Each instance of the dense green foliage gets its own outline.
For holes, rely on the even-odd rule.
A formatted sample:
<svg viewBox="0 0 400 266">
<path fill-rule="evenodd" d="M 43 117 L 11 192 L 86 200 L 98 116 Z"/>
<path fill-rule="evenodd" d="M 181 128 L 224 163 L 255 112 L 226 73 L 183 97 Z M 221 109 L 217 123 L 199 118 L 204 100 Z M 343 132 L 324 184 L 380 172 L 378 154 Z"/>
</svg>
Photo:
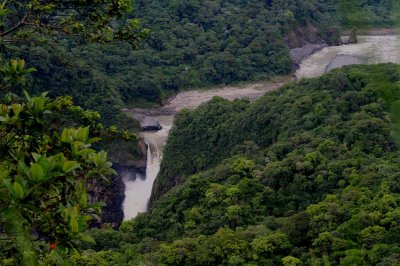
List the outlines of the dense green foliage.
<svg viewBox="0 0 400 266">
<path fill-rule="evenodd" d="M 77 1 L 56 1 L 29 0 L 27 1 L 4 1 L 0 7 L 0 40 L 3 45 L 13 43 L 23 42 L 28 38 L 35 41 L 40 41 L 40 37 L 48 38 L 50 36 L 55 38 L 62 39 L 70 35 L 77 37 L 82 41 L 108 42 L 119 40 L 130 42 L 133 46 L 137 46 L 139 40 L 146 36 L 147 31 L 140 31 L 138 27 L 138 20 L 131 20 L 127 19 L 127 13 L 132 11 L 133 7 L 133 0 L 105 0 L 87 1 L 83 0 Z"/>
<path fill-rule="evenodd" d="M 302 32 L 296 36 L 313 42 L 323 39 L 334 39 L 323 32 L 315 36 L 314 29 L 310 24 L 322 23 L 324 19 L 320 9 L 320 3 L 307 3 L 303 1 L 185 1 L 178 0 L 168 1 L 151 0 L 138 3 L 132 16 L 140 18 L 142 27 L 151 29 L 151 34 L 139 50 L 133 51 L 128 44 L 117 43 L 109 45 L 84 45 L 77 48 L 74 43 L 67 42 L 34 47 L 30 45 L 24 59 L 35 65 L 37 60 L 47 62 L 35 75 L 35 87 L 40 89 L 42 84 L 46 84 L 53 88 L 50 93 L 55 95 L 64 93 L 66 89 L 78 100 L 78 104 L 106 112 L 110 105 L 120 107 L 124 104 L 143 103 L 143 99 L 147 101 L 159 103 L 168 96 L 182 89 L 196 87 L 202 87 L 248 80 L 264 79 L 274 75 L 291 73 L 292 67 L 288 47 L 284 41 L 286 37 L 301 27 L 311 27 L 311 33 Z"/>
<path fill-rule="evenodd" d="M 62 38 L 63 33 L 79 38 L 102 42 L 121 39 L 135 45 L 143 33 L 136 34 L 137 22 L 124 21 L 126 25 L 119 27 L 117 19 L 133 6 L 130 1 L 3 1 L 0 7 L 0 41 L 5 53 L 1 55 L 0 70 L 0 233 L 1 237 L 0 260 L 2 265 L 46 265 L 63 264 L 63 259 L 78 252 L 83 242 L 95 242 L 85 231 L 90 220 L 98 219 L 103 205 L 99 200 L 102 186 L 110 181 L 108 177 L 116 173 L 112 168 L 105 151 L 97 151 L 91 146 L 103 137 L 111 141 L 117 137 L 121 137 L 127 140 L 136 140 L 136 135 L 128 131 L 121 131 L 114 127 L 106 128 L 98 121 L 100 117 L 98 112 L 86 111 L 72 104 L 72 97 L 68 96 L 49 99 L 44 92 L 40 96 L 32 97 L 24 90 L 24 97 L 19 97 L 28 84 L 29 74 L 35 72 L 35 68 L 26 68 L 25 60 L 17 59 L 6 60 L 13 45 L 20 42 L 24 43 L 44 37 Z"/>
<path fill-rule="evenodd" d="M 103 204 L 99 202 L 101 187 L 109 183 L 108 176 L 116 174 L 107 160 L 107 153 L 103 151 L 98 152 L 91 146 L 102 138 L 110 142 L 119 139 L 134 140 L 137 136 L 127 131 L 120 131 L 113 127 L 106 128 L 98 122 L 100 115 L 96 112 L 87 111 L 72 104 L 72 98 L 67 96 L 50 99 L 45 93 L 33 98 L 25 91 L 25 97 L 21 98 L 9 93 L 0 99 L 0 228 L 1 235 L 0 260 L 2 265 L 30 265 L 58 263 L 71 252 L 81 247 L 83 242 L 94 240 L 84 232 L 88 226 L 88 221 L 98 220 Z M 24 60 L 11 60 L 0 69 L 0 89 L 11 91 L 24 83 L 28 74 L 36 70 L 32 68 L 25 68 Z"/>
<path fill-rule="evenodd" d="M 104 151 L 98 152 L 89 147 L 98 139 L 89 137 L 89 125 L 94 132 L 102 130 L 101 125 L 97 125 L 93 122 L 99 117 L 97 113 L 87 112 L 78 107 L 72 106 L 70 97 L 61 97 L 51 101 L 43 95 L 36 97 L 26 96 L 26 100 L 20 103 L 14 100 L 11 104 L 0 104 L 0 189 L 1 193 L 0 206 L 0 211 L 2 234 L 2 240 L 10 244 L 6 249 L 2 246 L 2 258 L 14 258 L 14 264 L 34 265 L 38 262 L 37 252 L 45 257 L 50 248 L 49 244 L 57 245 L 60 250 L 67 248 L 76 248 L 84 241 L 88 241 L 92 239 L 84 234 L 88 221 L 100 214 L 101 204 L 89 204 L 87 190 L 96 183 L 107 181 L 106 176 L 114 173 Z M 60 128 L 69 124 L 72 122 L 76 125 L 88 125 L 87 127 L 65 128 L 60 132 Z M 14 256 L 17 249 L 19 256 Z M 70 115 L 74 120 L 67 119 Z"/>
<path fill-rule="evenodd" d="M 64 41 L 40 46 L 30 45 L 23 58 L 35 65 L 43 65 L 36 74 L 34 86 L 40 90 L 45 84 L 52 88 L 51 95 L 61 95 L 67 90 L 79 104 L 100 111 L 107 120 L 124 105 L 131 105 L 150 103 L 160 103 L 170 95 L 180 90 L 196 87 L 203 87 L 249 80 L 266 79 L 274 75 L 291 73 L 292 67 L 288 47 L 303 45 L 305 41 L 317 42 L 323 39 L 330 43 L 336 43 L 338 36 L 335 27 L 343 25 L 347 27 L 390 26 L 395 24 L 397 12 L 392 0 L 364 1 L 365 0 L 328 1 L 314 0 L 310 1 L 292 0 L 267 1 L 251 0 L 242 1 L 232 0 L 186 1 L 180 0 L 166 1 L 151 0 L 136 2 L 132 17 L 140 18 L 142 28 L 149 28 L 152 32 L 139 50 L 133 51 L 128 44 L 115 43 L 110 45 L 82 45 L 76 48 L 76 42 Z M 47 64 L 39 64 L 35 62 L 42 62 Z"/>
<path fill-rule="evenodd" d="M 118 264 L 198 265 L 399 265 L 400 246 L 398 217 L 400 202 L 398 132 L 400 120 L 398 116 L 400 70 L 398 65 L 384 65 L 348 67 L 334 71 L 317 79 L 301 80 L 269 94 L 252 104 L 242 101 L 231 102 L 217 98 L 193 111 L 184 111 L 177 118 L 166 147 L 162 168 L 157 185 L 159 192 L 149 211 L 122 225 L 119 232 L 91 231 L 98 244 L 89 248 L 96 250 L 112 250 Z"/>
<path fill-rule="evenodd" d="M 364 86 L 367 81 L 358 77 L 349 77 L 340 72 L 334 76 L 328 75 L 316 80 L 304 80 L 276 92 L 270 93 L 261 100 L 251 105 L 239 101 L 233 104 L 228 101 L 217 98 L 193 112 L 189 111 L 183 112 L 176 117 L 176 130 L 172 130 L 168 144 L 165 149 L 165 158 L 162 163 L 159 182 L 164 187 L 167 183 L 161 179 L 172 180 L 178 180 L 183 176 L 201 171 L 215 165 L 242 148 L 237 146 L 245 141 L 253 141 L 257 146 L 265 147 L 279 141 L 285 142 L 281 152 L 287 152 L 290 146 L 287 139 L 293 136 L 318 127 L 320 123 L 325 122 L 325 116 L 330 116 L 330 125 L 338 130 L 349 130 L 345 123 L 349 118 L 349 113 L 359 110 L 352 106 L 356 104 L 362 105 L 366 101 L 372 101 L 369 96 L 360 95 L 351 90 L 351 86 Z M 367 142 L 373 137 L 359 138 L 358 142 L 362 141 Z M 363 147 L 375 148 L 371 143 L 365 145 L 359 144 Z M 323 135 L 319 137 L 326 140 L 330 135 Z M 346 145 L 349 140 L 350 136 L 346 136 Z M 280 96 L 285 90 L 285 97 Z M 338 106 L 338 102 L 340 98 L 342 102 Z M 157 191 L 164 189 L 155 187 Z M 165 187 L 167 190 L 174 185 Z M 310 92 L 310 86 L 315 90 Z M 367 116 L 363 120 L 370 120 Z M 175 161 L 173 163 L 169 162 L 170 159 Z M 375 83 L 379 83 L 379 78 Z M 338 111 L 333 113 L 333 109 Z"/>
<path fill-rule="evenodd" d="M 399 182 L 398 152 L 400 120 L 399 115 L 399 70 L 395 65 L 339 69 L 319 79 L 300 81 L 268 95 L 254 104 L 244 101 L 230 102 L 217 98 L 195 111 L 182 111 L 168 143 L 160 175 L 157 181 L 151 211 L 123 224 L 120 231 L 104 229 L 90 231 L 91 237 L 85 234 L 87 221 L 96 215 L 100 206 L 88 202 L 88 190 L 94 194 L 100 178 L 113 172 L 104 152 L 96 152 L 91 146 L 97 139 L 90 138 L 89 134 L 123 135 L 133 137 L 127 132 L 119 132 L 113 127 L 106 130 L 94 121 L 99 115 L 73 106 L 69 97 L 52 100 L 45 96 L 18 98 L 3 98 L 0 107 L 0 208 L 2 244 L 0 250 L 1 264 L 130 265 L 142 264 L 173 265 L 329 265 L 399 265 Z M 244 0 L 196 1 L 139 1 L 134 13 L 127 17 L 126 12 L 132 10 L 132 1 L 127 0 L 101 1 L 6 1 L 0 6 L 0 38 L 4 58 L 22 57 L 38 68 L 31 79 L 25 77 L 35 69 L 26 69 L 22 59 L 0 64 L 1 90 L 21 95 L 24 84 L 34 92 L 50 90 L 50 96 L 71 95 L 80 105 L 100 111 L 106 122 L 114 122 L 121 106 L 140 103 L 140 99 L 154 103 L 181 89 L 267 78 L 273 75 L 291 73 L 292 67 L 288 52 L 291 47 L 322 40 L 333 44 L 338 36 L 335 26 L 386 26 L 394 24 L 399 6 L 393 1 L 310 1 L 290 0 L 268 1 Z M 149 31 L 140 29 L 136 16 L 141 17 L 143 27 L 152 28 L 152 33 L 140 51 L 132 51 L 129 43 L 104 44 L 116 40 L 127 41 L 135 46 Z M 87 241 L 85 253 L 73 252 Z M 87 44 L 88 39 L 103 44 Z M 118 119 L 125 125 L 126 117 Z"/>
<path fill-rule="evenodd" d="M 375 0 L 371 1 L 359 0 L 347 0 L 343 1 L 337 1 L 336 8 L 340 23 L 346 27 L 356 27 L 358 28 L 398 26 L 400 10 L 399 7 L 400 7 L 398 2 L 394 0 Z"/>
</svg>

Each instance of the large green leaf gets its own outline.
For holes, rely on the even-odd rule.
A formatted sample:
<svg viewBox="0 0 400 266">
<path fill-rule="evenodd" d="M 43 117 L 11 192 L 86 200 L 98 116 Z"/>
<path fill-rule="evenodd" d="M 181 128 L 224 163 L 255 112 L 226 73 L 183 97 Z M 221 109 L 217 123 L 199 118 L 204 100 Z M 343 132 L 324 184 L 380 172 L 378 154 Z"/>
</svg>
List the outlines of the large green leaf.
<svg viewBox="0 0 400 266">
<path fill-rule="evenodd" d="M 76 133 L 77 135 L 77 139 L 83 142 L 86 142 L 88 138 L 89 134 L 89 127 L 84 127 L 86 128 L 81 128 L 77 129 Z"/>
<path fill-rule="evenodd" d="M 96 243 L 94 238 L 89 235 L 85 234 L 81 234 L 80 236 L 83 241 L 89 243 L 94 244 Z"/>
<path fill-rule="evenodd" d="M 10 180 L 6 179 L 3 179 L 3 183 L 7 189 L 10 193 L 13 193 L 13 188 L 11 184 Z"/>
<path fill-rule="evenodd" d="M 71 130 L 67 128 L 64 128 L 61 134 L 61 141 L 63 142 L 70 143 L 73 139 L 73 137 L 71 133 Z"/>
<path fill-rule="evenodd" d="M 14 195 L 15 195 L 17 199 L 22 199 L 24 196 L 24 192 L 23 188 L 18 182 L 14 182 L 13 187 Z"/>
<path fill-rule="evenodd" d="M 87 194 L 85 193 L 83 193 L 80 198 L 80 202 L 79 200 L 80 206 L 85 208 L 87 205 Z"/>
<path fill-rule="evenodd" d="M 76 233 L 79 232 L 79 226 L 77 221 L 76 218 L 72 217 L 70 220 L 70 225 L 72 232 Z"/>
<path fill-rule="evenodd" d="M 74 161 L 68 161 L 66 162 L 65 162 L 63 167 L 63 171 L 68 173 L 69 172 L 70 172 L 80 167 L 80 164 L 78 162 Z"/>
<path fill-rule="evenodd" d="M 36 163 L 32 165 L 30 169 L 30 175 L 31 179 L 35 181 L 39 181 L 44 178 L 44 172 L 42 166 Z"/>
</svg>

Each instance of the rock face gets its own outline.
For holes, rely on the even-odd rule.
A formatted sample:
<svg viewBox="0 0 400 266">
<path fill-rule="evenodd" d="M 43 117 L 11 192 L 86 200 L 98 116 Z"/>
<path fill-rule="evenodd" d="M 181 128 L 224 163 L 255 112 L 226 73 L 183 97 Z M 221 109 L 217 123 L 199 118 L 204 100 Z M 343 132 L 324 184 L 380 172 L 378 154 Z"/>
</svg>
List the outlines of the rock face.
<svg viewBox="0 0 400 266">
<path fill-rule="evenodd" d="M 141 122 L 140 121 L 141 126 L 141 130 L 144 131 L 161 130 L 162 128 L 162 127 L 158 121 L 155 118 L 147 116 L 146 117 L 145 116 Z"/>
<path fill-rule="evenodd" d="M 320 44 L 325 43 L 329 46 L 337 45 L 341 45 L 340 34 L 339 30 L 336 28 L 332 28 L 326 29 L 322 31 L 316 27 L 310 24 L 305 25 L 293 27 L 286 35 L 284 38 L 284 41 L 290 49 L 301 47 L 308 44 Z"/>
<path fill-rule="evenodd" d="M 91 202 L 103 202 L 107 205 L 102 209 L 101 217 L 101 221 L 95 220 L 91 221 L 90 227 L 96 227 L 100 228 L 104 224 L 110 224 L 114 228 L 118 228 L 121 223 L 122 223 L 124 214 L 123 215 L 122 205 L 125 195 L 124 197 L 125 186 L 119 175 L 112 177 L 109 184 L 105 185 L 98 183 L 91 184 L 92 188 L 88 192 L 90 196 Z"/>
<path fill-rule="evenodd" d="M 107 205 L 103 208 L 102 215 L 102 223 L 106 223 L 111 224 L 113 228 L 118 228 L 121 223 L 122 223 L 124 215 L 123 211 L 122 206 L 125 196 L 124 191 L 125 193 L 125 186 L 123 181 L 120 176 L 120 172 L 117 168 L 118 175 L 112 178 L 112 180 L 109 186 L 103 188 L 102 194 L 103 200 Z"/>
<path fill-rule="evenodd" d="M 290 50 L 290 55 L 292 60 L 295 65 L 299 65 L 303 59 L 324 48 L 328 46 L 326 43 L 318 44 L 311 44 L 309 43 L 302 46 L 303 47 L 295 48 Z"/>
<path fill-rule="evenodd" d="M 290 31 L 285 37 L 284 40 L 287 45 L 290 49 L 290 55 L 293 62 L 296 67 L 298 67 L 302 60 L 325 47 L 335 45 L 341 45 L 342 43 L 340 36 L 339 30 L 334 28 L 328 29 L 323 32 L 317 28 L 310 24 L 306 24 L 308 25 L 294 27 Z"/>
</svg>

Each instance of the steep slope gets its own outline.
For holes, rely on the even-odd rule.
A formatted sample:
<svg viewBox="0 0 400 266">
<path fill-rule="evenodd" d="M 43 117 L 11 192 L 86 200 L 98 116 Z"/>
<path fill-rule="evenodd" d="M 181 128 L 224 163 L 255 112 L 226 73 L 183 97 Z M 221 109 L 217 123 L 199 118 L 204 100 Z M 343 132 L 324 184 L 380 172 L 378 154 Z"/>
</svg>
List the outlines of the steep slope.
<svg viewBox="0 0 400 266">
<path fill-rule="evenodd" d="M 175 0 L 171 1 L 148 0 L 137 2 L 133 16 L 138 17 L 142 26 L 151 30 L 150 36 L 138 51 L 133 51 L 128 44 L 98 45 L 88 44 L 77 47 L 67 41 L 38 48 L 26 47 L 27 51 L 24 55 L 32 64 L 47 66 L 40 69 L 35 78 L 36 89 L 51 88 L 54 95 L 65 93 L 58 88 L 68 88 L 69 92 L 82 104 L 88 107 L 97 108 L 107 114 L 107 106 L 119 106 L 123 104 L 136 104 L 142 100 L 159 103 L 168 96 L 181 89 L 210 86 L 248 80 L 265 79 L 274 75 L 291 73 L 292 63 L 289 56 L 289 48 L 309 42 L 319 42 L 324 39 L 331 43 L 337 43 L 339 35 L 331 36 L 332 30 L 336 24 L 325 20 L 321 11 L 336 12 L 325 4 L 295 0 L 267 1 L 250 0 L 244 1 L 231 0 L 227 1 L 189 1 Z M 68 80 L 60 75 L 60 66 L 67 68 L 63 71 Z M 73 57 L 77 61 L 77 65 L 68 63 Z"/>
<path fill-rule="evenodd" d="M 399 161 L 400 95 L 400 69 L 398 65 L 383 65 L 348 67 L 334 71 L 318 79 L 303 80 L 266 95 L 252 105 L 243 101 L 229 102 L 218 98 L 194 111 L 183 112 L 179 118 L 167 146 L 163 176 L 158 183 L 166 190 L 159 194 L 149 211 L 122 225 L 119 231 L 93 230 L 92 235 L 98 244 L 87 247 L 98 251 L 97 256 L 107 256 L 107 261 L 122 265 L 368 265 L 399 265 L 400 243 L 399 235 L 400 173 Z M 172 181 L 168 179 L 170 173 L 174 173 Z"/>
<path fill-rule="evenodd" d="M 399 129 L 400 69 L 398 65 L 383 65 L 348 67 L 333 72 L 318 79 L 303 80 L 289 85 L 278 91 L 269 93 L 253 104 L 240 101 L 230 102 L 217 98 L 194 111 L 185 111 L 177 119 L 168 141 L 161 173 L 156 186 L 156 197 L 149 212 L 124 225 L 123 232 L 138 240 L 152 238 L 150 250 L 142 253 L 167 265 L 264 265 L 299 265 L 299 263 L 319 265 L 323 262 L 346 265 L 398 265 L 400 248 L 398 217 L 400 198 L 398 152 L 396 141 L 399 137 Z M 171 243 L 159 246 L 156 241 L 167 241 Z"/>
<path fill-rule="evenodd" d="M 167 184 L 178 183 L 181 178 L 216 165 L 225 158 L 234 153 L 238 145 L 242 145 L 244 141 L 251 141 L 263 148 L 275 143 L 282 138 L 286 139 L 295 135 L 313 130 L 329 122 L 331 126 L 339 130 L 344 122 L 353 118 L 348 115 L 353 112 L 359 111 L 358 105 L 363 105 L 367 102 L 377 100 L 371 96 L 377 97 L 377 91 L 371 92 L 371 95 L 360 94 L 359 90 L 370 83 L 379 83 L 380 79 L 373 81 L 361 68 L 360 72 L 357 67 L 350 74 L 346 73 L 347 69 L 325 75 L 318 79 L 302 80 L 277 91 L 269 93 L 260 100 L 253 104 L 242 102 L 231 102 L 221 99 L 215 99 L 194 111 L 185 111 L 176 117 L 175 126 L 171 132 L 165 150 L 165 155 L 161 168 L 159 178 L 155 187 L 155 197 L 173 186 Z M 395 71 L 397 67 L 393 66 L 391 70 Z"/>
</svg>

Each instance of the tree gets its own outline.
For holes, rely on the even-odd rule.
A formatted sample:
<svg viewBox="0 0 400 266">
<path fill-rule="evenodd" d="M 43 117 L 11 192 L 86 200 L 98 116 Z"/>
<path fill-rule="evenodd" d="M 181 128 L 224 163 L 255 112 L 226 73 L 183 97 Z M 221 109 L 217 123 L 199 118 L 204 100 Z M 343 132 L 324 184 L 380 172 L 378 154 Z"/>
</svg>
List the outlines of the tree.
<svg viewBox="0 0 400 266">
<path fill-rule="evenodd" d="M 100 205 L 88 204 L 88 196 L 86 190 L 91 182 L 97 177 L 108 175 L 114 173 L 105 152 L 97 152 L 89 146 L 97 139 L 89 138 L 89 127 L 69 128 L 63 128 L 61 135 L 53 128 L 52 119 L 58 119 L 64 108 L 71 108 L 70 104 L 61 98 L 54 100 L 50 100 L 43 95 L 31 98 L 28 94 L 22 103 L 0 104 L 0 137 L 1 156 L 0 163 L 0 210 L 1 224 L 5 239 L 14 243 L 22 258 L 22 264 L 36 264 L 37 258 L 34 250 L 41 246 L 41 250 L 48 250 L 50 242 L 60 247 L 73 248 L 83 240 L 90 240 L 82 233 L 86 226 L 86 222 L 97 216 L 91 216 L 98 214 Z"/>
<path fill-rule="evenodd" d="M 78 248 L 83 241 L 93 240 L 82 232 L 87 228 L 87 222 L 94 218 L 98 218 L 102 204 L 91 201 L 90 197 L 87 192 L 100 183 L 107 182 L 107 176 L 115 173 L 107 159 L 107 153 L 103 151 L 98 152 L 91 148 L 92 144 L 99 140 L 98 136 L 104 136 L 108 134 L 121 133 L 127 138 L 134 137 L 127 132 L 119 132 L 113 129 L 103 130 L 101 125 L 94 123 L 99 117 L 97 113 L 85 111 L 78 107 L 72 105 L 71 97 L 62 97 L 52 100 L 48 98 L 43 94 L 37 97 L 31 97 L 26 93 L 26 99 L 20 103 L 0 104 L 0 214 L 3 239 L 14 244 L 19 252 L 21 259 L 20 263 L 28 265 L 35 265 L 38 259 L 35 250 L 46 254 L 50 249 L 71 250 Z M 68 122 L 68 113 L 87 127 L 66 127 L 59 131 L 60 121 Z"/>
<path fill-rule="evenodd" d="M 15 264 L 36 265 L 40 258 L 45 259 L 50 250 L 54 250 L 51 254 L 68 254 L 69 251 L 79 249 L 82 242 L 94 240 L 83 232 L 87 227 L 87 222 L 98 217 L 102 204 L 96 202 L 88 193 L 98 189 L 99 184 L 107 181 L 107 176 L 115 174 L 111 163 L 107 161 L 107 153 L 103 151 L 98 152 L 90 146 L 102 137 L 121 137 L 131 140 L 137 136 L 126 131 L 119 131 L 115 128 L 105 128 L 96 122 L 100 117 L 97 112 L 90 112 L 73 105 L 71 97 L 47 98 L 45 93 L 33 98 L 26 91 L 23 99 L 12 94 L 8 94 L 0 99 L 0 229 L 2 239 L 11 246 L 6 255 Z M 81 40 L 104 42 L 119 40 L 130 42 L 134 46 L 147 34 L 146 30 L 138 31 L 138 20 L 123 20 L 121 24 L 115 19 L 122 19 L 127 11 L 131 10 L 132 2 L 126 0 L 110 1 L 4 1 L 0 6 L 0 37 L 4 47 L 39 36 L 47 38 L 51 35 L 61 38 L 70 34 Z M 25 61 L 18 59 L 12 59 L 0 68 L 0 90 L 5 91 L 12 91 L 23 84 L 27 75 L 36 69 L 25 67 Z"/>
<path fill-rule="evenodd" d="M 127 14 L 132 11 L 133 5 L 133 0 L 119 0 L 79 1 L 75 0 L 61 1 L 54 1 L 33 0 L 29 1 L 4 1 L 0 6 L 0 37 L 2 42 L 6 44 L 18 42 L 32 36 L 35 32 L 47 36 L 56 34 L 63 38 L 67 35 L 79 36 L 81 40 L 87 40 L 99 42 L 108 42 L 116 40 L 121 40 L 129 42 L 136 47 L 139 41 L 148 34 L 148 30 L 140 30 L 138 19 L 128 19 Z"/>
</svg>

